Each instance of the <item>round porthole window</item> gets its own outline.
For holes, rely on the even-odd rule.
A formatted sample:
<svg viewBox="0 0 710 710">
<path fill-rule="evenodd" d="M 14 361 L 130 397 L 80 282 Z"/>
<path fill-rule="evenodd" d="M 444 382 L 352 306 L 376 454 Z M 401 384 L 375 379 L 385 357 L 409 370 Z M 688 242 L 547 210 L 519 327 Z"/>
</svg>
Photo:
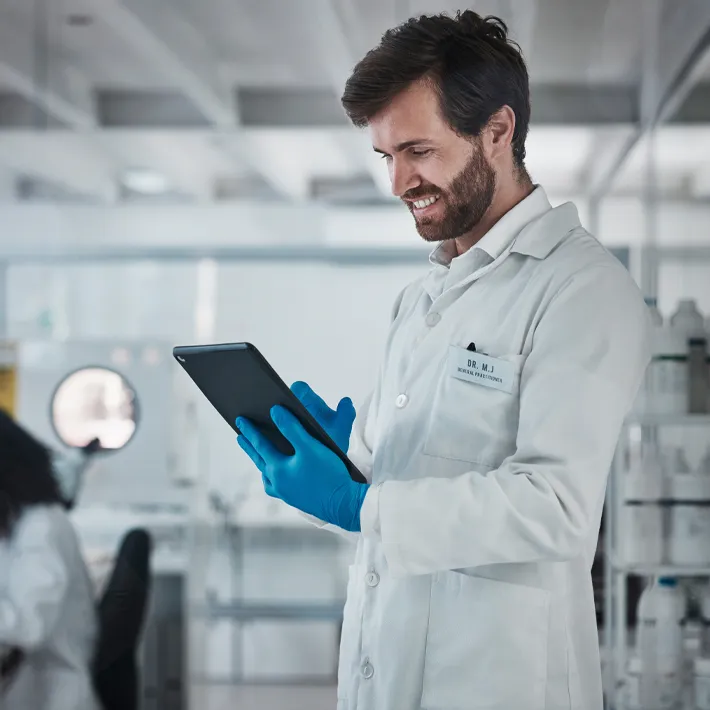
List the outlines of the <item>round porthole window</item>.
<svg viewBox="0 0 710 710">
<path fill-rule="evenodd" d="M 52 422 L 58 436 L 69 447 L 83 447 L 95 439 L 99 440 L 102 449 L 116 450 L 125 446 L 135 434 L 137 423 L 137 398 L 135 392 L 126 379 L 116 372 L 105 368 L 91 367 L 73 372 L 60 383 L 53 397 L 51 411 Z"/>
</svg>

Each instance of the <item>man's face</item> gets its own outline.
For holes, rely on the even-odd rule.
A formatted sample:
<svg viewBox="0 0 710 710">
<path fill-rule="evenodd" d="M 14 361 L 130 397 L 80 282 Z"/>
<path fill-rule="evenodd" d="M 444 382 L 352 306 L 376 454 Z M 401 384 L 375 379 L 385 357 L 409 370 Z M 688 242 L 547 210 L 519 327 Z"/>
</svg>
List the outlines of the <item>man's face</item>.
<svg viewBox="0 0 710 710">
<path fill-rule="evenodd" d="M 419 234 L 427 241 L 433 242 L 454 239 L 468 233 L 481 221 L 491 204 L 496 186 L 496 174 L 486 158 L 479 140 L 468 140 L 457 135 L 444 120 L 440 113 L 438 97 L 431 85 L 425 82 L 417 82 L 401 93 L 382 111 L 371 120 L 370 125 L 373 147 L 382 154 L 388 165 L 393 193 L 405 202 L 413 215 Z"/>
</svg>

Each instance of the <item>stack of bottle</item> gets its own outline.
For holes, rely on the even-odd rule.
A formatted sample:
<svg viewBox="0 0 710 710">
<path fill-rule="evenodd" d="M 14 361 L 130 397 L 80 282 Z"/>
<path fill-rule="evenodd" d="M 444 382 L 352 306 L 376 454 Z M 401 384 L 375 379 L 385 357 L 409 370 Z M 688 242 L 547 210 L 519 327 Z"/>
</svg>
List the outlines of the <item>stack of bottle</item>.
<svg viewBox="0 0 710 710">
<path fill-rule="evenodd" d="M 663 415 L 710 414 L 710 354 L 709 349 L 710 335 L 703 316 L 693 299 L 682 300 L 669 320 L 665 322 L 659 310 L 655 299 L 646 299 L 654 326 L 652 358 L 635 407 L 640 414 Z"/>
<path fill-rule="evenodd" d="M 637 611 L 636 644 L 628 663 L 625 690 L 624 710 L 710 710 L 710 587 L 704 587 L 700 616 L 691 614 L 684 591 L 673 578 L 659 578 L 651 581 L 640 597 Z"/>
<path fill-rule="evenodd" d="M 691 469 L 681 448 L 673 446 L 664 447 L 651 442 L 645 444 L 642 452 L 625 477 L 623 530 L 620 537 L 622 559 L 626 564 L 637 565 L 673 564 L 683 566 L 710 566 L 710 447 L 695 471 Z"/>
</svg>

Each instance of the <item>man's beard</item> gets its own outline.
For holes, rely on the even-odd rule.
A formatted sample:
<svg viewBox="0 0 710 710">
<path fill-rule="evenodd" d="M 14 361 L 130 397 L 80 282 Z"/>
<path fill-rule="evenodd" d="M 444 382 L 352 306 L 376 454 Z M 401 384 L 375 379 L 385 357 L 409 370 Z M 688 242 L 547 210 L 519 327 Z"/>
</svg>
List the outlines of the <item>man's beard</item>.
<svg viewBox="0 0 710 710">
<path fill-rule="evenodd" d="M 438 195 L 444 209 L 443 217 L 415 217 L 417 231 L 425 241 L 435 242 L 455 239 L 471 231 L 483 218 L 492 203 L 496 186 L 496 176 L 494 170 L 486 160 L 479 143 L 475 142 L 472 156 L 467 164 L 445 190 L 432 185 L 420 186 L 406 193 L 406 199 L 415 199 L 419 196 Z M 408 204 L 410 211 L 414 212 L 412 204 Z"/>
</svg>

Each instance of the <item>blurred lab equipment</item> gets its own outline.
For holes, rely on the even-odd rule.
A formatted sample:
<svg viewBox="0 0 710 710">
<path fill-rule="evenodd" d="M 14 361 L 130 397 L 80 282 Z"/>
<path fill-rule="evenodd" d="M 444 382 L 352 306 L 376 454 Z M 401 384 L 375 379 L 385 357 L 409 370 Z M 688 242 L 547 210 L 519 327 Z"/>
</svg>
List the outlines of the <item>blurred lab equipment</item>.
<svg viewBox="0 0 710 710">
<path fill-rule="evenodd" d="M 658 309 L 656 299 L 647 297 L 646 301 L 654 328 L 652 360 L 648 368 L 643 387 L 637 400 L 636 411 L 656 415 L 702 414 L 710 412 L 710 355 L 708 351 L 709 334 L 703 316 L 693 299 L 682 299 L 667 323 Z"/>
<path fill-rule="evenodd" d="M 622 554 L 625 562 L 636 564 L 660 564 L 664 556 L 664 529 L 662 499 L 663 495 L 663 470 L 657 446 L 648 445 L 635 465 L 626 475 L 625 496 L 625 517 L 628 528 L 622 539 Z"/>
<path fill-rule="evenodd" d="M 672 578 L 661 578 L 651 582 L 642 593 L 638 607 L 637 625 L 638 631 L 636 667 L 638 671 L 640 708 L 647 710 L 674 710 L 680 701 L 683 664 L 682 641 L 682 622 L 685 611 L 685 600 L 676 580 Z"/>
</svg>

